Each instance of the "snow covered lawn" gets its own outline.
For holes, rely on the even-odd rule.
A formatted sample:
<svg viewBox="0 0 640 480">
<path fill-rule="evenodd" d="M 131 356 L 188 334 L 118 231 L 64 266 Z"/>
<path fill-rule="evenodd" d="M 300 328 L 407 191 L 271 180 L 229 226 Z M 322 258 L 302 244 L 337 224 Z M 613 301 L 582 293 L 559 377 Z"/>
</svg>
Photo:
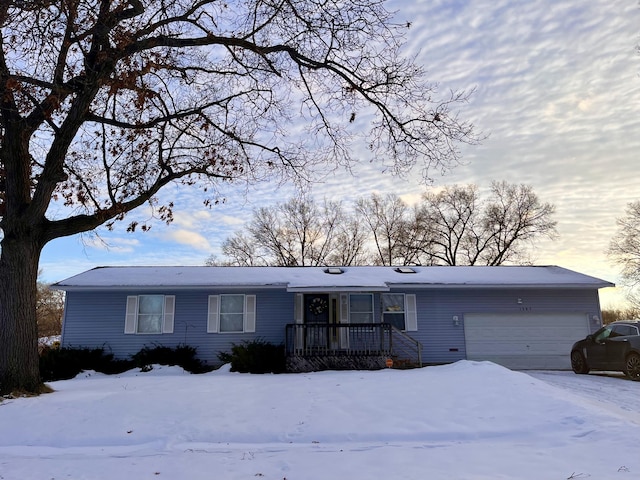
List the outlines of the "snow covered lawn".
<svg viewBox="0 0 640 480">
<path fill-rule="evenodd" d="M 155 479 L 213 480 L 240 479 L 306 480 L 377 479 L 520 479 L 543 480 L 578 478 L 633 480 L 640 477 L 640 383 L 606 376 L 577 376 L 569 372 L 513 372 L 491 363 L 462 361 L 451 365 L 411 370 L 357 371 L 283 375 L 253 375 L 230 373 L 227 368 L 204 375 L 190 375 L 175 367 L 156 367 L 149 373 L 134 371 L 112 377 L 88 372 L 73 380 L 50 383 L 57 392 L 35 398 L 7 400 L 0 404 L 0 480 Z"/>
</svg>

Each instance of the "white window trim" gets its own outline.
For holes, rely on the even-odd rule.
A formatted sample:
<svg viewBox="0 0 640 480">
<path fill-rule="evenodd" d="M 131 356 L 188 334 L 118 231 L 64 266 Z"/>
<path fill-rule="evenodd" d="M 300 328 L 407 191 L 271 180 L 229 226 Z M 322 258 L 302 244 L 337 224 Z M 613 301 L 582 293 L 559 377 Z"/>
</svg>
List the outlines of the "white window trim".
<svg viewBox="0 0 640 480">
<path fill-rule="evenodd" d="M 225 335 L 230 334 L 254 333 L 256 326 L 256 295 L 238 294 L 221 294 L 217 295 L 208 295 L 208 302 L 207 327 L 207 333 L 217 333 Z M 243 305 L 243 331 L 220 331 L 220 312 L 221 304 L 220 297 L 225 295 L 242 295 L 244 299 Z"/>
<path fill-rule="evenodd" d="M 403 331 L 408 332 L 418 330 L 417 319 L 416 296 L 415 294 L 407 294 L 399 292 L 390 292 L 389 295 L 403 295 L 404 299 L 403 312 L 384 312 L 384 303 L 381 298 L 382 320 L 384 323 L 384 317 L 385 313 L 404 313 L 404 319 L 405 327 Z"/>
<path fill-rule="evenodd" d="M 124 333 L 138 335 L 153 335 L 172 334 L 174 328 L 175 306 L 175 295 L 157 295 L 163 297 L 163 309 L 162 316 L 163 320 L 161 328 L 159 332 L 138 332 L 138 308 L 140 295 L 127 296 L 126 305 L 125 324 Z"/>
<path fill-rule="evenodd" d="M 407 316 L 406 312 L 407 308 L 406 294 L 399 292 L 390 292 L 388 293 L 383 293 L 380 300 L 381 304 L 381 318 L 382 322 L 385 322 L 385 314 L 395 314 L 402 313 L 404 316 L 405 329 L 401 330 L 406 332 L 407 322 Z M 385 295 L 402 295 L 402 305 L 403 311 L 385 311 L 384 303 L 385 303 L 383 299 Z"/>
</svg>

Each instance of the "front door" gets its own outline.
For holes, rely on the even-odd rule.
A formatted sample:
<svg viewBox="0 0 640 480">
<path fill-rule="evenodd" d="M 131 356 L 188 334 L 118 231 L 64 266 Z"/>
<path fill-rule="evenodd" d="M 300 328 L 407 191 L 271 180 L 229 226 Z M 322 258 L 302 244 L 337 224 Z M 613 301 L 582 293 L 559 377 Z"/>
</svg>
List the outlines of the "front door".
<svg viewBox="0 0 640 480">
<path fill-rule="evenodd" d="M 304 323 L 308 325 L 306 329 L 306 336 L 305 343 L 307 348 L 320 349 L 329 349 L 331 345 L 331 340 L 328 329 L 330 320 L 330 300 L 328 294 L 306 294 L 304 297 Z"/>
<path fill-rule="evenodd" d="M 305 323 L 312 324 L 325 323 L 323 324 L 329 323 L 330 310 L 329 303 L 329 294 L 308 294 L 304 296 L 305 308 L 305 312 L 304 319 Z"/>
</svg>

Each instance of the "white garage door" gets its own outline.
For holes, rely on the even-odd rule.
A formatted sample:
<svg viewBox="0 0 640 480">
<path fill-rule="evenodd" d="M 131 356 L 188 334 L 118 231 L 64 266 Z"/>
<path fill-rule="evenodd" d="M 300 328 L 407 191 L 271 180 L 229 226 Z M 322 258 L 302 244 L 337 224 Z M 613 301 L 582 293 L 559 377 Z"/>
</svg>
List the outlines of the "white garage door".
<svg viewBox="0 0 640 480">
<path fill-rule="evenodd" d="M 570 369 L 570 348 L 575 341 L 583 338 L 590 333 L 588 315 L 576 313 L 547 314 L 519 313 L 514 314 L 494 313 L 471 314 L 464 314 L 464 328 L 466 344 L 467 360 L 488 360 L 515 369 Z"/>
</svg>

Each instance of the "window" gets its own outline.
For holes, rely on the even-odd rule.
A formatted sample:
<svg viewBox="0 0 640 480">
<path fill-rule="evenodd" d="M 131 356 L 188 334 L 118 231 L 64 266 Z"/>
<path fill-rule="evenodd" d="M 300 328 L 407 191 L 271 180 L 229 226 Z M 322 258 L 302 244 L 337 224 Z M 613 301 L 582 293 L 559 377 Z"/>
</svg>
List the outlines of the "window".
<svg viewBox="0 0 640 480">
<path fill-rule="evenodd" d="M 164 296 L 160 295 L 140 295 L 138 302 L 138 318 L 136 332 L 139 333 L 161 333 L 162 331 L 163 316 L 164 312 Z"/>
<path fill-rule="evenodd" d="M 350 323 L 373 323 L 373 294 L 349 294 L 349 303 Z"/>
<path fill-rule="evenodd" d="M 128 296 L 126 305 L 125 334 L 152 334 L 173 333 L 174 312 L 175 304 L 175 296 L 171 295 L 150 295 Z"/>
<path fill-rule="evenodd" d="M 594 340 L 599 343 L 605 340 L 610 336 L 612 332 L 612 327 L 610 326 L 606 326 L 608 327 L 604 327 L 594 334 Z"/>
<path fill-rule="evenodd" d="M 623 336 L 638 335 L 638 331 L 637 331 L 636 327 L 635 327 L 628 325 L 615 325 L 612 332 L 611 337 L 616 336 Z"/>
<path fill-rule="evenodd" d="M 405 317 L 405 294 L 395 294 L 382 294 L 382 302 L 383 322 L 388 323 L 401 330 L 406 330 Z"/>
<path fill-rule="evenodd" d="M 242 332 L 244 328 L 244 295 L 220 295 L 220 332 Z"/>
<path fill-rule="evenodd" d="M 223 294 L 221 295 L 210 295 L 208 298 L 208 310 L 207 333 L 232 333 L 255 332 L 255 317 L 256 295 L 232 294 Z"/>
</svg>

